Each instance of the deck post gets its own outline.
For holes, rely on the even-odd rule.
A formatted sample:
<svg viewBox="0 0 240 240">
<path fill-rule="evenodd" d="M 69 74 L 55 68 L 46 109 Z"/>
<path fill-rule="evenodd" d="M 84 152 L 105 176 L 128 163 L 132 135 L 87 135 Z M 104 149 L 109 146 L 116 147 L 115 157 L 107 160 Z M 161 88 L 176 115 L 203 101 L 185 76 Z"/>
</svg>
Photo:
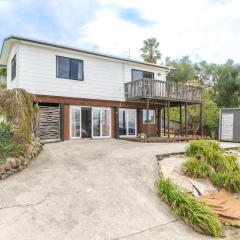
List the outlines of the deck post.
<svg viewBox="0 0 240 240">
<path fill-rule="evenodd" d="M 187 102 L 185 102 L 185 137 L 188 137 L 188 117 L 187 106 Z"/>
<path fill-rule="evenodd" d="M 203 132 L 203 103 L 201 103 L 200 106 L 200 133 L 203 138 L 204 133 Z"/>
<path fill-rule="evenodd" d="M 180 133 L 179 131 L 181 137 L 182 135 L 182 107 L 180 104 L 179 111 L 180 117 L 179 115 L 180 119 Z"/>
<path fill-rule="evenodd" d="M 170 101 L 168 101 L 167 104 L 167 108 L 168 122 L 168 138 L 170 138 Z"/>
<path fill-rule="evenodd" d="M 164 127 L 163 125 L 164 129 L 164 136 L 166 136 L 166 109 L 164 106 L 163 112 L 163 116 L 164 120 L 163 118 L 163 123 Z"/>
<path fill-rule="evenodd" d="M 150 131 L 149 118 L 149 98 L 147 98 L 147 137 L 148 139 L 150 135 Z"/>
<path fill-rule="evenodd" d="M 161 109 L 162 108 L 158 109 L 158 137 L 161 137 L 161 133 L 162 119 L 162 114 L 160 113 L 162 113 Z"/>
</svg>

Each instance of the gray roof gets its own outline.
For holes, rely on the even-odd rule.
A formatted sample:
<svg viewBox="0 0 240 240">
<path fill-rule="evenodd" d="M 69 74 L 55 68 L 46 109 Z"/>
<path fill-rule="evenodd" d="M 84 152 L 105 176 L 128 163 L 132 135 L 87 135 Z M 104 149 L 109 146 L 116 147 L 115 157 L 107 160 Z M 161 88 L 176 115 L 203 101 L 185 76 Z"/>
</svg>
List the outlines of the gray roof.
<svg viewBox="0 0 240 240">
<path fill-rule="evenodd" d="M 93 51 L 73 47 L 56 43 L 28 38 L 14 35 L 12 35 L 4 39 L 2 46 L 0 58 L 1 60 L 4 49 L 5 44 L 10 40 L 16 40 L 30 42 L 32 43 L 44 45 L 52 47 L 64 49 L 83 53 L 97 56 L 101 57 L 108 58 L 121 61 L 134 63 L 136 64 L 140 64 L 153 67 L 168 69 L 172 70 L 176 69 L 174 67 L 170 67 L 162 65 L 148 63 L 146 62 L 135 60 L 127 58 L 120 57 L 112 55 L 100 53 Z"/>
</svg>

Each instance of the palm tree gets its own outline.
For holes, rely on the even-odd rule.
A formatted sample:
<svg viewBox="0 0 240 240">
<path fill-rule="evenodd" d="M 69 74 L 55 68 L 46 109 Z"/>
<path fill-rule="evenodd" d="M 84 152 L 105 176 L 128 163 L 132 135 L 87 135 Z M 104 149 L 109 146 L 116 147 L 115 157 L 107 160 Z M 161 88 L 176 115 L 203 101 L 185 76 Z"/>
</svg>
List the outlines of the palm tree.
<svg viewBox="0 0 240 240">
<path fill-rule="evenodd" d="M 158 59 L 162 58 L 161 57 L 161 54 L 159 50 L 158 51 L 159 43 L 156 38 L 150 38 L 145 40 L 144 40 L 143 44 L 144 44 L 142 48 L 139 50 L 142 52 L 141 56 L 144 60 L 145 61 L 151 63 L 156 63 Z"/>
</svg>

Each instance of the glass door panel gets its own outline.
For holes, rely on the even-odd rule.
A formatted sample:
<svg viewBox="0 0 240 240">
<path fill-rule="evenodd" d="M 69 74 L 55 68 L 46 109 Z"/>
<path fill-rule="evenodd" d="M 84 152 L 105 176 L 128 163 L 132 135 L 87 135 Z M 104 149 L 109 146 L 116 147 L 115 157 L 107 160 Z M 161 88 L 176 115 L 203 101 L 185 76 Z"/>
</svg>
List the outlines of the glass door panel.
<svg viewBox="0 0 240 240">
<path fill-rule="evenodd" d="M 101 109 L 95 108 L 93 108 L 92 113 L 92 122 L 93 126 L 92 124 L 93 132 L 92 130 L 93 134 L 93 137 L 100 137 L 101 135 Z"/>
<path fill-rule="evenodd" d="M 110 124 L 111 126 L 110 117 L 110 110 L 108 109 L 102 109 L 102 136 L 106 137 L 109 136 L 110 136 L 110 126 L 111 128 Z"/>
<path fill-rule="evenodd" d="M 136 136 L 136 110 L 130 109 L 119 109 L 119 135 L 122 136 Z"/>
<path fill-rule="evenodd" d="M 81 116 L 81 108 L 72 108 L 71 113 L 71 137 L 74 138 L 80 138 L 81 136 L 81 120 L 80 122 Z"/>
<path fill-rule="evenodd" d="M 135 137 L 136 133 L 136 111 L 134 110 L 129 110 L 128 113 L 128 135 L 134 135 Z"/>
<path fill-rule="evenodd" d="M 119 109 L 119 135 L 127 135 L 127 131 L 126 120 L 126 111 L 122 109 Z"/>
<path fill-rule="evenodd" d="M 111 110 L 107 108 L 93 108 L 92 111 L 92 127 L 93 137 L 97 138 L 98 137 L 110 137 L 111 135 Z"/>
</svg>

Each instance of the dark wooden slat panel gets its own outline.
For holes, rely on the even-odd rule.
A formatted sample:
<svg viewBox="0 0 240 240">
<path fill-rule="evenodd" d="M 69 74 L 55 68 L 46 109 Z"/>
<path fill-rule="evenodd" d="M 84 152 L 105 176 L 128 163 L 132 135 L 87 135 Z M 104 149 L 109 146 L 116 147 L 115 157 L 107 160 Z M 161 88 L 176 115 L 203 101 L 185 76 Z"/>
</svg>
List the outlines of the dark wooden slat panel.
<svg viewBox="0 0 240 240">
<path fill-rule="evenodd" d="M 40 139 L 48 140 L 53 139 L 60 139 L 60 110 L 59 106 L 41 106 L 40 104 L 39 109 L 39 135 Z"/>
</svg>

